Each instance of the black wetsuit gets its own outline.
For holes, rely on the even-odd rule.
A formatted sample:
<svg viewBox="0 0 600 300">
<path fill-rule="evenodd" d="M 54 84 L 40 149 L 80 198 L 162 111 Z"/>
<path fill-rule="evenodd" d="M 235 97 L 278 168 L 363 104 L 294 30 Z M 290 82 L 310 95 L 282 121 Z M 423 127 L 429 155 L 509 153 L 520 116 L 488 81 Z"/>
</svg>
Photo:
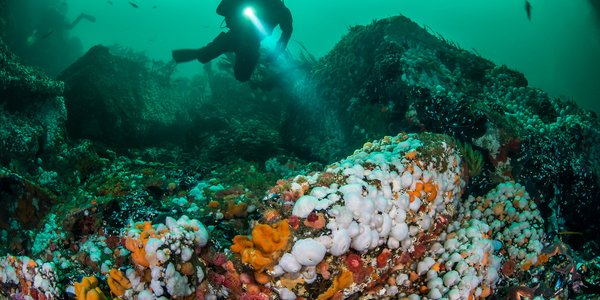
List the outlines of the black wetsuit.
<svg viewBox="0 0 600 300">
<path fill-rule="evenodd" d="M 259 50 L 261 41 L 267 36 L 271 35 L 273 30 L 276 26 L 280 26 L 282 33 L 277 44 L 278 51 L 282 51 L 286 47 L 292 33 L 292 17 L 289 9 L 279 0 L 223 0 L 219 5 L 217 9 L 217 13 L 225 17 L 225 21 L 229 30 L 220 34 L 211 42 L 199 50 L 198 60 L 204 64 L 227 52 L 234 52 L 236 57 L 234 72 L 236 79 L 240 81 L 245 81 L 249 80 L 259 58 Z M 248 17 L 244 15 L 244 10 L 249 7 L 252 8 L 257 18 L 262 24 L 264 31 L 259 30 Z"/>
</svg>

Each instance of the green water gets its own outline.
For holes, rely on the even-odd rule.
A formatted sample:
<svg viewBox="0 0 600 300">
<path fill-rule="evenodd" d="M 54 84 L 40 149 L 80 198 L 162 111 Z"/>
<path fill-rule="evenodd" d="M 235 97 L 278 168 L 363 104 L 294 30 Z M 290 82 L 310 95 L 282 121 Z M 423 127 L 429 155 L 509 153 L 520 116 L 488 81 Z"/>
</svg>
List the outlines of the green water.
<svg viewBox="0 0 600 300">
<path fill-rule="evenodd" d="M 526 17 L 524 0 L 452 0 L 375 0 L 371 1 L 351 0 L 287 0 L 286 4 L 292 11 L 294 18 L 294 32 L 291 40 L 303 43 L 310 52 L 319 57 L 327 53 L 346 31 L 349 26 L 368 23 L 375 19 L 396 15 L 400 13 L 456 42 L 466 49 L 473 49 L 483 56 L 499 64 L 505 64 L 524 73 L 532 86 L 542 88 L 553 96 L 563 96 L 574 100 L 583 107 L 600 112 L 600 23 L 591 3 L 586 0 L 565 1 L 561 0 L 531 0 L 532 10 L 531 22 Z M 117 43 L 145 53 L 151 58 L 168 61 L 172 49 L 202 46 L 213 39 L 221 30 L 220 26 L 222 18 L 214 12 L 219 0 L 133 0 L 138 8 L 123 0 L 8 0 L 21 6 L 29 6 L 31 21 L 36 18 L 37 12 L 46 5 L 55 6 L 66 14 L 68 20 L 73 20 L 82 12 L 94 15 L 97 19 L 96 23 L 82 22 L 68 34 L 80 38 L 84 51 L 97 44 L 111 45 Z M 182 75 L 192 74 L 201 70 L 201 66 L 195 63 L 178 66 L 178 73 Z M 293 49 L 297 46 L 292 41 L 289 48 Z"/>
</svg>

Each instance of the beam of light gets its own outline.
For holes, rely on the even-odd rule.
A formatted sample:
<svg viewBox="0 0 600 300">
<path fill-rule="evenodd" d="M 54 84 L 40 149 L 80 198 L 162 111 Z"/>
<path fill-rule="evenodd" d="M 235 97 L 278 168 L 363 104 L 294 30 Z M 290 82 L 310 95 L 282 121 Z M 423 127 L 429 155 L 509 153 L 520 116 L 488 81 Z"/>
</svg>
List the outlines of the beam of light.
<svg viewBox="0 0 600 300">
<path fill-rule="evenodd" d="M 251 7 L 247 7 L 243 12 L 244 15 L 249 18 L 254 25 L 257 29 L 263 36 L 267 35 L 266 31 L 262 23 L 255 14 L 253 8 Z"/>
</svg>

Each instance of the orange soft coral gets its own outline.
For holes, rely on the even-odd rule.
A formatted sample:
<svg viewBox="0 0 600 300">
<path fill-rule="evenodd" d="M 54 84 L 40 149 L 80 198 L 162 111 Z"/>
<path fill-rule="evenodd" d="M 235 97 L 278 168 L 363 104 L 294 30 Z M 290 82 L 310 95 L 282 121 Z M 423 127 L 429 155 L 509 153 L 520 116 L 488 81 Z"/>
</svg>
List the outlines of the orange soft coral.
<svg viewBox="0 0 600 300">
<path fill-rule="evenodd" d="M 129 239 L 126 241 L 126 245 L 127 249 L 131 251 L 131 257 L 134 263 L 137 265 L 145 267 L 149 267 L 149 263 L 147 259 L 146 258 L 145 245 L 147 240 L 139 240 Z"/>
<path fill-rule="evenodd" d="M 104 300 L 108 299 L 98 287 L 98 281 L 96 277 L 92 276 L 90 277 L 84 277 L 81 282 L 74 283 L 75 292 L 77 300 Z"/>
<path fill-rule="evenodd" d="M 423 184 L 421 181 L 417 181 L 415 185 L 415 189 L 412 191 L 408 191 L 407 193 L 409 196 L 409 200 L 411 203 L 414 202 L 415 198 L 419 198 L 421 197 L 421 193 L 423 190 Z"/>
<path fill-rule="evenodd" d="M 290 234 L 289 224 L 288 224 L 287 220 L 283 220 L 271 226 L 263 224 L 260 224 L 255 227 L 252 232 L 252 240 L 256 248 L 260 250 L 265 253 L 272 253 L 276 251 L 283 250 L 287 244 Z"/>
<path fill-rule="evenodd" d="M 227 207 L 225 211 L 224 212 L 224 218 L 226 219 L 239 218 L 243 218 L 247 216 L 247 210 L 248 206 L 247 203 L 242 202 L 240 203 L 235 203 L 234 201 L 228 200 L 227 203 Z"/>
<path fill-rule="evenodd" d="M 409 196 L 409 200 L 411 203 L 417 198 L 431 202 L 434 201 L 437 196 L 439 188 L 431 179 L 430 181 L 426 182 L 421 181 L 417 181 L 415 185 L 415 189 L 412 191 L 408 191 L 407 193 Z"/>
<path fill-rule="evenodd" d="M 241 255 L 243 263 L 251 265 L 256 272 L 261 272 L 272 266 L 280 251 L 284 250 L 287 247 L 290 236 L 290 232 L 289 225 L 287 220 L 283 220 L 273 225 L 261 224 L 255 226 L 252 232 L 251 239 L 245 236 L 235 236 L 231 248 L 232 251 Z"/>
<path fill-rule="evenodd" d="M 130 282 L 124 275 L 120 270 L 115 269 L 111 269 L 107 278 L 107 282 L 110 288 L 112 295 L 118 297 L 122 297 L 127 289 L 129 289 L 132 287 Z"/>
<path fill-rule="evenodd" d="M 152 226 L 151 222 L 147 221 L 143 223 L 138 223 L 133 226 L 142 232 L 136 237 L 128 236 L 125 241 L 125 245 L 128 250 L 132 252 L 131 255 L 133 262 L 137 265 L 145 267 L 149 267 L 149 263 L 146 256 L 145 246 L 149 238 L 162 238 L 167 231 L 166 227 L 162 232 L 157 232 Z"/>
<path fill-rule="evenodd" d="M 336 293 L 350 286 L 353 282 L 353 275 L 351 271 L 344 269 L 341 273 L 334 278 L 333 282 L 333 286 L 332 286 L 322 294 L 318 296 L 317 300 L 325 300 L 333 298 Z"/>
<path fill-rule="evenodd" d="M 429 180 L 431 181 L 424 183 L 424 185 L 423 190 L 426 196 L 425 197 L 426 200 L 430 202 L 434 201 L 437 196 L 438 191 L 438 187 L 437 184 L 433 183 L 433 180 Z"/>
</svg>

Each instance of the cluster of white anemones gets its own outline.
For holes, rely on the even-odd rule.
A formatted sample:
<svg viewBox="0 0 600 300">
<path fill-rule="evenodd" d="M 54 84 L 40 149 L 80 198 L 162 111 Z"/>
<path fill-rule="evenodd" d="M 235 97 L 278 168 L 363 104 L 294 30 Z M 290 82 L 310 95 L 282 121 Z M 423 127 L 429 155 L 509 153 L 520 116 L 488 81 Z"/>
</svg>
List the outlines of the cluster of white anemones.
<svg viewBox="0 0 600 300">
<path fill-rule="evenodd" d="M 190 219 L 184 215 L 178 220 L 167 216 L 165 224 L 158 224 L 152 225 L 152 231 L 161 234 L 149 238 L 144 246 L 145 256 L 151 271 L 151 278 L 149 282 L 143 278 L 132 268 L 127 269 L 125 273 L 133 287 L 125 292 L 125 298 L 152 299 L 161 297 L 167 294 L 173 297 L 183 297 L 191 295 L 196 285 L 204 280 L 204 271 L 197 261 L 192 261 L 195 256 L 194 249 L 205 246 L 208 242 L 208 231 L 202 223 L 195 219 Z M 139 239 L 143 234 L 142 226 L 134 226 L 125 233 L 128 239 Z"/>
<path fill-rule="evenodd" d="M 433 299 L 447 298 L 452 300 L 467 297 L 471 295 L 477 298 L 484 298 L 491 295 L 499 279 L 502 265 L 509 260 L 514 260 L 515 266 L 524 270 L 536 263 L 543 246 L 543 223 L 539 211 L 523 187 L 518 184 L 509 182 L 501 184 L 483 197 L 470 197 L 460 205 L 457 217 L 447 228 L 446 233 L 439 236 L 440 245 L 434 244 L 431 248 L 431 257 L 427 257 L 428 265 L 419 265 L 418 273 L 425 272 L 427 276 L 428 298 Z M 444 264 L 443 272 L 438 272 L 428 269 L 436 263 Z"/>
<path fill-rule="evenodd" d="M 0 258 L 0 286 L 4 286 L 2 290 L 6 291 L 15 290 L 15 294 L 20 292 L 24 284 L 28 285 L 27 289 L 35 289 L 38 293 L 43 295 L 47 299 L 58 299 L 61 292 L 57 286 L 58 282 L 56 274 L 56 266 L 51 262 L 44 262 L 41 260 L 34 260 L 26 256 L 13 256 L 10 255 Z"/>
<path fill-rule="evenodd" d="M 465 182 L 461 179 L 460 157 L 455 149 L 445 142 L 441 141 L 435 146 L 439 150 L 434 157 L 425 157 L 423 143 L 414 135 L 400 135 L 395 137 L 387 137 L 382 140 L 367 144 L 351 156 L 327 168 L 326 173 L 342 180 L 337 180 L 329 186 L 315 186 L 320 174 L 303 178 L 313 187 L 308 194 L 301 197 L 295 203 L 292 214 L 300 218 L 305 218 L 315 211 L 325 212 L 328 221 L 325 232 L 317 237 L 309 237 L 297 240 L 292 247 L 292 251 L 283 255 L 278 264 L 273 269 L 270 275 L 277 277 L 291 273 L 296 273 L 303 277 L 304 282 L 311 283 L 317 278 L 313 268 L 327 255 L 341 256 L 352 250 L 363 254 L 380 247 L 401 251 L 410 250 L 416 235 L 432 228 L 436 216 L 443 213 L 448 214 L 447 204 L 456 203 Z"/>
<path fill-rule="evenodd" d="M 414 300 L 424 296 L 430 299 L 465 299 L 471 297 L 486 297 L 492 294 L 500 277 L 500 269 L 507 260 L 516 260 L 523 269 L 535 263 L 542 248 L 542 221 L 539 211 L 522 186 L 512 183 L 503 183 L 483 197 L 470 196 L 465 200 L 460 200 L 465 183 L 462 178 L 460 157 L 456 150 L 445 139 L 434 139 L 416 135 L 400 135 L 367 144 L 348 158 L 327 168 L 325 172 L 299 178 L 303 185 L 309 184 L 308 192 L 296 201 L 291 216 L 306 219 L 312 214 L 320 213 L 325 216 L 328 225 L 320 231 L 307 231 L 296 236 L 289 252 L 285 253 L 268 273 L 275 278 L 271 287 L 284 299 L 294 299 L 302 289 L 289 286 L 289 278 L 301 278 L 301 283 L 310 284 L 318 279 L 320 261 L 329 262 L 331 273 L 340 274 L 344 268 L 344 258 L 352 253 L 360 255 L 360 260 L 377 275 L 345 287 L 340 291 L 347 296 L 360 292 L 379 276 L 389 276 L 390 280 L 378 285 L 377 298 L 407 297 Z M 378 255 L 386 251 L 392 254 L 389 261 L 380 263 Z M 324 176 L 335 179 L 328 185 L 320 185 Z M 403 254 L 407 259 L 398 259 Z"/>
<path fill-rule="evenodd" d="M 487 225 L 488 232 L 487 237 L 495 243 L 495 248 L 505 250 L 507 254 L 506 259 L 514 259 L 517 266 L 526 269 L 530 266 L 536 264 L 538 256 L 542 249 L 544 236 L 543 225 L 543 220 L 536 204 L 530 197 L 523 186 L 511 182 L 507 182 L 499 185 L 485 196 L 476 198 L 470 195 L 461 207 L 458 222 L 467 219 L 481 222 Z"/>
</svg>

